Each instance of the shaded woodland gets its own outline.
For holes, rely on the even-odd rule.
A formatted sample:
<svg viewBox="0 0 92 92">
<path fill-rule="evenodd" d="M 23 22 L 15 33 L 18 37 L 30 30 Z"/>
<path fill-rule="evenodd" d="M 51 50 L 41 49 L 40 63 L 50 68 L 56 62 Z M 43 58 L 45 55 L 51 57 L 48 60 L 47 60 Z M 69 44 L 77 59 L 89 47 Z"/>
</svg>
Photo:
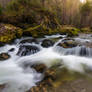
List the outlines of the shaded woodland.
<svg viewBox="0 0 92 92">
<path fill-rule="evenodd" d="M 37 19 L 39 17 L 43 17 L 39 20 L 40 22 L 42 18 L 43 20 L 45 10 L 47 12 L 48 10 L 49 13 L 46 13 L 48 14 L 49 17 L 49 14 L 50 13 L 52 13 L 52 15 L 56 17 L 57 21 L 60 25 L 72 25 L 78 27 L 91 27 L 92 25 L 92 2 L 91 0 L 87 0 L 87 1 L 83 3 L 79 1 L 81 0 L 13 0 L 9 1 L 5 0 L 0 0 L 1 5 L 0 12 L 1 16 L 0 15 L 1 19 L 1 22 L 8 22 L 13 23 L 11 22 L 12 20 L 8 20 L 8 18 L 10 18 L 15 17 L 13 20 L 17 21 L 16 20 L 16 16 L 19 21 L 21 21 L 19 20 L 26 22 L 24 23 L 28 23 L 29 22 L 31 17 L 37 16 L 38 17 L 34 19 Z M 40 12 L 42 13 L 41 15 L 43 16 L 41 16 L 36 12 Z M 33 10 L 33 12 L 28 11 L 30 10 Z M 33 20 L 34 24 L 36 20 Z M 2 18 L 3 15 L 4 18 Z M 26 19 L 29 18 L 29 20 Z M 22 19 L 23 16 L 23 21 Z M 32 23 L 32 20 L 31 21 Z"/>
</svg>

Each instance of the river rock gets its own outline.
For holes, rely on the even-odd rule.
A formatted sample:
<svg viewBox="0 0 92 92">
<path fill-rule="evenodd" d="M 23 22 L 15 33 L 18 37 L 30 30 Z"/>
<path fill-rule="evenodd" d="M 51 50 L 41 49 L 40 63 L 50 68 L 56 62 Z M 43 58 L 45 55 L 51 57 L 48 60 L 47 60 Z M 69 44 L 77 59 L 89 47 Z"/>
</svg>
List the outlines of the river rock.
<svg viewBox="0 0 92 92">
<path fill-rule="evenodd" d="M 22 56 L 24 56 L 34 54 L 38 52 L 39 50 L 40 52 L 40 48 L 34 45 L 20 45 L 19 51 L 18 51 L 17 55 Z"/>
<path fill-rule="evenodd" d="M 73 40 L 67 40 L 65 41 L 64 41 L 58 44 L 58 46 L 60 46 L 64 48 L 70 48 L 75 47 L 79 44 L 75 41 Z"/>
<path fill-rule="evenodd" d="M 10 55 L 7 53 L 2 53 L 1 52 L 0 57 L 1 62 L 2 60 L 6 60 L 10 58 Z"/>
<path fill-rule="evenodd" d="M 42 73 L 48 68 L 43 64 L 38 64 L 30 66 L 33 68 L 38 72 Z"/>
<path fill-rule="evenodd" d="M 5 44 L 6 43 L 0 42 L 0 47 L 3 47 Z"/>
<path fill-rule="evenodd" d="M 47 69 L 44 73 L 44 77 L 42 81 L 36 84 L 38 85 L 36 87 L 32 87 L 29 91 L 26 92 L 49 92 L 48 89 L 55 87 L 53 85 L 56 78 L 56 69 L 48 68 L 50 69 Z M 54 90 L 50 91 L 53 92 L 53 91 Z"/>
<path fill-rule="evenodd" d="M 41 45 L 42 46 L 46 48 L 50 47 L 54 45 L 54 42 L 52 40 L 46 39 L 44 40 L 43 41 Z"/>
<path fill-rule="evenodd" d="M 5 87 L 7 85 L 0 85 L 0 91 L 2 91 Z"/>
<path fill-rule="evenodd" d="M 83 45 L 89 48 L 92 48 L 92 42 L 85 42 L 80 44 Z"/>
<path fill-rule="evenodd" d="M 13 48 L 12 47 L 9 51 L 10 52 L 12 52 L 16 49 Z"/>
<path fill-rule="evenodd" d="M 32 38 L 28 39 L 25 39 L 21 41 L 20 40 L 20 44 L 29 43 L 34 43 L 38 44 L 38 41 L 36 39 Z"/>
</svg>

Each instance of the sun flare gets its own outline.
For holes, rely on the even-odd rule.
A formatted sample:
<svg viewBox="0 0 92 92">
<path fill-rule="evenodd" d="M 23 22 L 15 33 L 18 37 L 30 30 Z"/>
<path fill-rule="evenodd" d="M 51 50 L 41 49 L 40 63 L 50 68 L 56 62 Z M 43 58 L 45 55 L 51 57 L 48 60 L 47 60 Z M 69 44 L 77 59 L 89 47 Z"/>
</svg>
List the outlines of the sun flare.
<svg viewBox="0 0 92 92">
<path fill-rule="evenodd" d="M 85 3 L 87 1 L 85 0 L 80 0 L 81 3 Z"/>
</svg>

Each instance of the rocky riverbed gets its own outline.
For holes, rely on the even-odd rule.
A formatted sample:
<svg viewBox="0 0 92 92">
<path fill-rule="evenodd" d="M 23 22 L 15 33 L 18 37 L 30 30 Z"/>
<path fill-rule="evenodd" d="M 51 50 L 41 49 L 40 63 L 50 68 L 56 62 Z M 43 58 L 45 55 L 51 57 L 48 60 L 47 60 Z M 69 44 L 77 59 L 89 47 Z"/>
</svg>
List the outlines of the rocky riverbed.
<svg viewBox="0 0 92 92">
<path fill-rule="evenodd" d="M 44 38 L 40 38 L 36 39 L 37 38 L 29 37 L 25 38 L 25 37 L 16 40 L 11 44 L 6 45 L 0 48 L 0 64 L 4 65 L 3 64 L 3 61 L 6 65 L 7 66 L 2 66 L 1 69 L 6 67 L 6 69 L 10 69 L 9 71 L 11 72 L 11 67 L 7 65 L 8 64 L 4 62 L 12 62 L 12 60 L 17 63 L 18 63 L 19 66 L 23 68 L 23 76 L 21 77 L 19 72 L 19 78 L 23 78 L 22 81 L 25 81 L 24 74 L 25 76 L 25 70 L 27 73 L 32 73 L 33 76 L 34 74 L 33 81 L 35 77 L 36 84 L 35 82 L 36 86 L 32 85 L 32 81 L 29 80 L 29 84 L 27 86 L 29 85 L 30 89 L 28 88 L 29 91 L 25 90 L 28 92 L 71 92 L 91 92 L 92 89 L 91 84 L 92 84 L 91 79 L 91 62 L 90 64 L 92 54 L 91 49 L 91 40 L 92 36 L 88 34 L 89 35 L 82 34 L 78 36 L 74 37 L 67 37 L 67 35 L 62 35 L 56 34 L 58 35 L 46 36 Z M 11 84 L 14 85 L 14 83 L 12 83 L 17 77 L 11 73 L 9 76 L 6 75 L 6 79 L 2 79 L 5 81 L 1 87 L 1 89 L 8 87 L 8 88 L 10 89 L 5 90 L 5 92 L 11 92 L 11 90 L 14 90 L 14 92 L 20 92 L 24 92 L 24 90 L 22 87 L 22 86 L 25 87 L 25 85 L 20 84 L 20 88 L 23 89 L 22 91 L 16 86 L 13 86 L 16 88 L 12 89 L 10 86 L 10 88 L 9 87 Z M 41 79 L 39 78 L 38 74 L 42 74 Z M 1 71 L 0 70 L 0 75 L 5 77 L 4 74 L 3 76 Z M 19 83 L 21 82 L 20 79 L 15 83 Z M 16 78 L 14 79 L 11 80 L 12 76 Z M 9 82 L 6 82 L 7 78 L 8 77 Z M 83 66 L 79 64 L 82 63 L 83 63 Z M 60 58 L 60 60 L 58 63 L 58 59 Z M 60 54 L 61 56 L 59 57 L 58 55 Z M 61 64 L 61 61 L 65 61 L 63 62 Z M 67 65 L 69 61 L 69 63 L 71 64 Z M 73 62 L 76 62 L 74 65 Z M 79 63 L 78 65 L 77 63 L 78 61 Z M 16 69 L 17 68 L 15 68 L 14 73 Z M 66 61 L 67 63 L 67 64 L 65 63 Z M 8 70 L 4 71 L 6 72 Z M 9 84 L 8 85 L 8 86 L 5 85 Z M 88 65 L 87 67 L 85 66 Z M 87 65 L 86 63 L 87 61 Z"/>
</svg>

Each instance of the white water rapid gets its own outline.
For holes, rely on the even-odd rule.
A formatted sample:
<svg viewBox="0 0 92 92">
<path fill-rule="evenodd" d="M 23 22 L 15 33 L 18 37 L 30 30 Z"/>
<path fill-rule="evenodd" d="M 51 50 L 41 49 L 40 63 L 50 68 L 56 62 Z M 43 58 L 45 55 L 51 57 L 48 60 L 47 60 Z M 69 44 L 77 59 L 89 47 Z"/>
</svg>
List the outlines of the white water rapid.
<svg viewBox="0 0 92 92">
<path fill-rule="evenodd" d="M 25 92 L 31 88 L 31 87 L 36 86 L 36 83 L 42 80 L 43 76 L 42 74 L 36 72 L 33 68 L 29 67 L 29 66 L 25 68 L 23 67 L 25 64 L 29 64 L 30 65 L 36 63 L 44 63 L 47 67 L 51 67 L 51 66 L 56 64 L 58 63 L 62 65 L 64 67 L 65 67 L 71 71 L 76 71 L 81 73 L 85 73 L 85 70 L 84 65 L 89 69 L 91 70 L 92 68 L 92 58 L 90 57 L 91 58 L 87 57 L 83 57 L 81 56 L 77 53 L 79 49 L 79 51 L 80 51 L 79 47 L 73 48 L 68 50 L 68 48 L 67 51 L 68 51 L 67 56 L 64 49 L 64 48 L 56 46 L 57 43 L 55 43 L 55 45 L 51 47 L 47 48 L 41 48 L 40 51 L 34 54 L 27 56 L 20 57 L 16 55 L 17 52 L 19 48 L 19 45 L 17 44 L 11 45 L 7 45 L 3 47 L 0 48 L 0 53 L 4 52 L 8 52 L 11 56 L 11 58 L 5 61 L 1 61 L 0 64 L 0 85 L 5 85 L 5 88 L 1 91 L 4 92 Z M 11 52 L 9 52 L 7 51 L 11 48 L 15 48 L 15 51 Z M 73 54 L 72 55 L 70 54 L 72 49 L 78 54 Z"/>
</svg>

